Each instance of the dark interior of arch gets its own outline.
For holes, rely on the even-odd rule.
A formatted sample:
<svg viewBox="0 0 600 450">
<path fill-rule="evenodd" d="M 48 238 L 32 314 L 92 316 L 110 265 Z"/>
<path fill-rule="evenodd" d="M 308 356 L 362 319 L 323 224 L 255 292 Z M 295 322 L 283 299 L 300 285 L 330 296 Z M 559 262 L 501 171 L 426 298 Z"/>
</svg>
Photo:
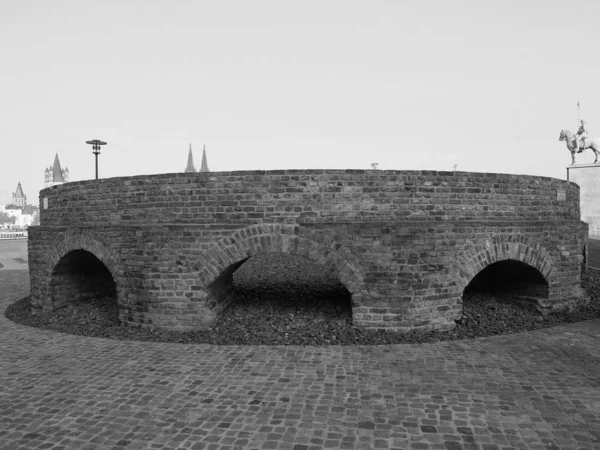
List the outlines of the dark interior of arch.
<svg viewBox="0 0 600 450">
<path fill-rule="evenodd" d="M 465 294 L 480 292 L 526 298 L 548 298 L 548 283 L 540 272 L 532 266 L 516 260 L 503 260 L 489 265 L 479 272 L 472 280 L 465 289 Z"/>
<path fill-rule="evenodd" d="M 52 295 L 54 308 L 59 308 L 73 302 L 97 299 L 103 299 L 116 302 L 116 284 L 108 268 L 92 253 L 84 250 L 73 250 L 62 257 L 55 267 L 52 273 Z"/>
<path fill-rule="evenodd" d="M 235 301 L 236 293 L 234 285 L 233 276 L 236 270 L 246 262 L 250 258 L 246 258 L 233 264 L 232 264 L 222 271 L 219 275 L 208 287 L 208 307 L 213 310 L 218 316 L 231 305 Z"/>
<path fill-rule="evenodd" d="M 351 294 L 341 282 L 334 271 L 301 256 L 284 253 L 261 253 L 231 265 L 209 286 L 209 306 L 215 308 L 218 315 L 237 308 L 245 309 L 249 317 L 255 311 L 262 309 L 275 316 L 298 317 L 302 314 L 325 318 L 333 316 L 351 318 Z"/>
</svg>

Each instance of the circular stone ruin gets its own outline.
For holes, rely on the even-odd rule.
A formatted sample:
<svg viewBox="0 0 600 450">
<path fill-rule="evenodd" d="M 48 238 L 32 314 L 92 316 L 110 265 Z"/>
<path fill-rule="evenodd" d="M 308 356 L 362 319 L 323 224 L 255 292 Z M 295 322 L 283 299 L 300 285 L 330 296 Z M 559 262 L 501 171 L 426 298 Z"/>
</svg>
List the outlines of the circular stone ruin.
<svg viewBox="0 0 600 450">
<path fill-rule="evenodd" d="M 579 217 L 579 186 L 553 178 L 487 173 L 357 170 L 282 170 L 167 174 L 106 179 L 69 183 L 40 191 L 40 226 L 29 228 L 29 261 L 33 312 L 49 312 L 79 299 L 117 296 L 120 321 L 125 325 L 184 331 L 208 328 L 235 298 L 233 275 L 250 257 L 262 253 L 284 253 L 301 256 L 321 265 L 348 290 L 353 325 L 404 332 L 415 328 L 450 329 L 461 316 L 463 291 L 483 286 L 498 289 L 515 301 L 544 313 L 572 308 L 584 300 L 580 282 L 587 242 L 587 226 Z"/>
</svg>

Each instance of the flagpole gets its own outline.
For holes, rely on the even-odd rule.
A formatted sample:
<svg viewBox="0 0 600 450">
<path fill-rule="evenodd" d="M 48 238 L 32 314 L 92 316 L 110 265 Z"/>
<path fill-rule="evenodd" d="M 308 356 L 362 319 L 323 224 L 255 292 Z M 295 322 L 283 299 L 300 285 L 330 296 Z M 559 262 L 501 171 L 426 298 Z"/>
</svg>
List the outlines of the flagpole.
<svg viewBox="0 0 600 450">
<path fill-rule="evenodd" d="M 580 105 L 579 101 L 577 102 L 578 114 L 577 127 L 579 127 L 580 121 Z"/>
</svg>

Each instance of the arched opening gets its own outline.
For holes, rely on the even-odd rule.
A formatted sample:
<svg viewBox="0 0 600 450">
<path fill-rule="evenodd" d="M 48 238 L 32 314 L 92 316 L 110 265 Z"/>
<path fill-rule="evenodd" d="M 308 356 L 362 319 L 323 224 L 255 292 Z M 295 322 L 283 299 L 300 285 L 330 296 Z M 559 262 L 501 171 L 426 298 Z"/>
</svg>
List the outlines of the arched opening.
<svg viewBox="0 0 600 450">
<path fill-rule="evenodd" d="M 293 336 L 316 332 L 335 337 L 335 332 L 330 330 L 351 323 L 351 294 L 340 281 L 335 272 L 304 257 L 292 254 L 278 252 L 276 253 L 261 253 L 233 264 L 223 271 L 217 279 L 208 287 L 209 295 L 209 305 L 216 313 L 215 327 L 226 332 L 233 332 L 248 336 L 251 342 L 253 337 L 269 335 L 269 342 L 292 343 Z"/>
<path fill-rule="evenodd" d="M 583 256 L 581 267 L 581 277 L 582 277 L 586 274 L 587 270 L 588 258 L 588 246 L 584 244 L 582 251 L 582 258 Z"/>
<path fill-rule="evenodd" d="M 62 257 L 53 269 L 51 285 L 52 293 L 52 309 L 54 310 L 73 302 L 95 300 L 116 304 L 116 284 L 111 273 L 105 265 L 92 253 L 84 250 L 72 250 Z"/>
<path fill-rule="evenodd" d="M 463 301 L 467 302 L 484 294 L 490 295 L 501 301 L 509 301 L 531 309 L 536 309 L 539 299 L 547 299 L 549 294 L 548 284 L 544 277 L 537 269 L 523 262 L 508 259 L 490 264 L 478 273 L 464 289 Z"/>
</svg>

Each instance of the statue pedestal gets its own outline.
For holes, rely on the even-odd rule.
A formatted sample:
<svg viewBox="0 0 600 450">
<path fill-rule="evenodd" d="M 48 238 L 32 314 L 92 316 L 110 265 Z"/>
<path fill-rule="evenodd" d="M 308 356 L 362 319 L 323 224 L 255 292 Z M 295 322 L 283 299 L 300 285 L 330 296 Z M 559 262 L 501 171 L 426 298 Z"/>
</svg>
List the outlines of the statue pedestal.
<svg viewBox="0 0 600 450">
<path fill-rule="evenodd" d="M 580 186 L 580 202 L 581 220 L 589 224 L 589 235 L 592 237 L 600 238 L 600 164 L 572 164 L 567 167 L 567 180 L 575 183 Z"/>
</svg>

